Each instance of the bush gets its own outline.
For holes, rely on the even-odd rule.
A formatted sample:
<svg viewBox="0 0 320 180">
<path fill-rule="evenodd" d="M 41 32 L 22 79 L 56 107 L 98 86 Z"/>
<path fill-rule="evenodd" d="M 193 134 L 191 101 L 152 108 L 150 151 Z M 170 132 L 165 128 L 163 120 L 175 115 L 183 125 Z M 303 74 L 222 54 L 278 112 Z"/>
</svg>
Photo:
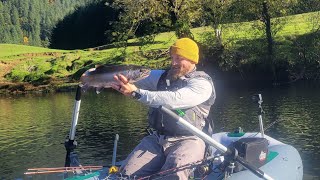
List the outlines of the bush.
<svg viewBox="0 0 320 180">
<path fill-rule="evenodd" d="M 10 73 L 5 76 L 5 78 L 13 82 L 20 82 L 24 80 L 25 76 L 26 76 L 30 73 L 27 71 L 25 71 L 13 69 Z"/>
</svg>

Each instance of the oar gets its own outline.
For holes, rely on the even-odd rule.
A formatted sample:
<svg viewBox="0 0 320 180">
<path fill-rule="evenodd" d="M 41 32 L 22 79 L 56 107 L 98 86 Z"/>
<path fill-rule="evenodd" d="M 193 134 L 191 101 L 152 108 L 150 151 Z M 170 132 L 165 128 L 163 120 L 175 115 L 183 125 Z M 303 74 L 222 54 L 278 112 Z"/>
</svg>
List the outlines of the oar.
<svg viewBox="0 0 320 180">
<path fill-rule="evenodd" d="M 233 150 L 226 147 L 219 143 L 203 132 L 178 115 L 167 108 L 163 106 L 160 106 L 160 110 L 165 113 L 177 120 L 177 124 L 181 125 L 181 126 L 186 128 L 189 131 L 217 149 L 223 153 L 227 156 L 234 156 L 234 159 L 237 161 L 256 175 L 261 178 L 268 180 L 274 180 L 271 177 L 259 169 L 245 161 L 242 157 L 238 156 L 237 155 L 236 149 Z"/>
<path fill-rule="evenodd" d="M 77 155 L 74 151 L 77 145 L 77 143 L 75 140 L 76 127 L 77 125 L 79 112 L 81 101 L 81 88 L 79 85 L 77 88 L 75 99 L 75 101 L 73 113 L 71 126 L 68 139 L 67 138 L 65 142 L 66 154 L 65 163 L 65 167 L 70 167 L 70 165 L 74 165 L 78 164 L 78 159 Z"/>
</svg>

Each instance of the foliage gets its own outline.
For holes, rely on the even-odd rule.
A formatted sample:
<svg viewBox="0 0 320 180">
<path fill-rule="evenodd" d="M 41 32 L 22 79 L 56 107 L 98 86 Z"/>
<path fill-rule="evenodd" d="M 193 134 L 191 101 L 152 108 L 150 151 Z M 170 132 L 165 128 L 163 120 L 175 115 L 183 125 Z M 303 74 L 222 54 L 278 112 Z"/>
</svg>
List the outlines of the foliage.
<svg viewBox="0 0 320 180">
<path fill-rule="evenodd" d="M 117 19 L 118 12 L 108 6 L 105 5 L 105 2 L 100 0 L 96 2 L 92 1 L 84 6 L 80 6 L 76 8 L 73 12 L 65 16 L 63 20 L 59 21 L 52 30 L 51 42 L 50 46 L 51 48 L 68 49 L 81 49 L 95 47 L 107 44 L 112 42 L 112 27 L 111 23 Z"/>
<path fill-rule="evenodd" d="M 5 77 L 13 82 L 22 82 L 24 79 L 29 73 L 30 72 L 23 70 L 25 71 L 14 69 L 13 69 L 10 73 L 5 76 Z"/>
<path fill-rule="evenodd" d="M 320 31 L 316 31 L 316 32 L 304 35 L 305 36 L 299 36 L 295 38 L 291 45 L 292 49 L 289 49 L 290 53 L 294 58 L 288 60 L 289 65 L 288 69 L 291 73 L 291 77 L 290 78 L 294 80 L 297 79 L 319 79 L 320 77 L 320 70 L 319 72 L 320 64 Z"/>
<path fill-rule="evenodd" d="M 191 0 L 192 1 L 180 0 L 159 0 L 161 1 L 153 0 L 138 1 L 132 0 L 115 0 L 111 6 L 114 8 L 119 9 L 120 13 L 119 21 L 115 23 L 115 34 L 117 38 L 121 40 L 125 40 L 129 38 L 135 37 L 136 33 L 142 25 L 146 22 L 150 23 L 149 27 L 150 26 L 154 27 L 153 30 L 144 25 L 144 30 L 151 30 L 151 33 L 161 32 L 166 29 L 171 29 L 175 30 L 177 37 L 192 37 L 190 29 L 192 23 L 196 23 L 199 19 L 200 16 L 199 11 L 200 4 L 199 1 Z M 143 34 L 150 34 L 150 32 L 148 31 Z"/>
<path fill-rule="evenodd" d="M 202 1 L 190 0 L 144 0 L 140 1 L 132 0 L 53 0 L 46 1 L 33 0 L 2 0 L 0 3 L 0 43 L 9 43 L 48 47 L 51 43 L 51 48 L 70 49 L 79 49 L 99 46 L 113 42 L 126 41 L 131 38 L 140 37 L 168 31 L 175 31 L 176 37 L 194 37 L 190 28 L 206 25 L 210 25 L 217 30 L 215 35 L 221 38 L 222 24 L 229 22 L 240 22 L 261 19 L 261 7 L 262 1 L 258 0 L 206 0 Z M 316 0 L 267 0 L 270 10 L 270 17 L 278 17 L 291 14 L 320 10 L 320 1 Z M 274 21 L 272 24 L 272 32 L 274 36 L 282 28 L 281 23 Z M 253 28 L 263 29 L 263 24 L 257 23 Z"/>
<path fill-rule="evenodd" d="M 309 12 L 313 12 L 320 11 L 320 1 L 318 0 L 299 0 L 297 4 L 295 4 L 293 8 L 292 9 L 292 10 L 294 14 L 299 14 Z"/>
<path fill-rule="evenodd" d="M 216 42 L 218 46 L 222 46 L 222 28 L 221 24 L 225 21 L 225 18 L 229 12 L 230 11 L 228 11 L 233 1 L 234 0 L 226 0 L 222 1 L 218 0 L 204 0 L 202 3 L 202 15 L 205 22 L 205 24 L 207 24 L 211 26 L 215 30 L 215 34 Z"/>
<path fill-rule="evenodd" d="M 174 31 L 156 35 L 152 35 L 128 40 L 125 48 L 111 44 L 100 49 L 93 48 L 85 50 L 59 50 L 20 45 L 4 44 L 0 44 L 0 82 L 28 82 L 38 84 L 42 82 L 55 81 L 72 82 L 76 81 L 85 70 L 97 64 L 135 64 L 147 66 L 154 68 L 166 68 L 169 64 L 168 49 L 176 39 Z M 217 47 L 214 31 L 212 27 L 202 27 L 191 29 L 196 41 L 200 42 L 202 51 L 204 50 L 199 66 L 203 66 L 208 67 L 213 66 L 214 72 L 221 73 L 215 77 L 223 79 L 225 73 L 235 73 L 237 77 L 245 79 L 255 78 L 268 79 L 270 74 L 269 67 L 265 64 L 261 62 L 266 60 L 266 44 L 264 38 L 256 34 L 256 30 L 252 28 L 252 24 L 259 21 L 249 22 L 222 24 L 224 30 L 223 37 L 223 49 Z M 319 78 L 319 35 L 317 30 L 319 30 L 319 24 L 315 23 L 319 17 L 319 12 L 279 18 L 281 22 L 285 18 L 284 28 L 280 29 L 275 36 L 275 40 L 277 48 L 275 51 L 275 66 L 277 75 L 286 78 L 292 78 L 292 80 L 299 78 Z"/>
<path fill-rule="evenodd" d="M 275 40 L 275 49 L 274 56 L 275 60 L 272 64 L 264 63 L 267 59 L 267 51 L 265 51 L 267 44 L 262 36 L 256 30 L 251 28 L 253 23 L 257 23 L 261 21 L 255 21 L 251 23 L 238 23 L 225 25 L 224 43 L 223 50 L 217 47 L 216 41 L 213 36 L 214 32 L 210 31 L 203 33 L 200 37 L 205 60 L 215 68 L 215 72 L 219 72 L 219 70 L 230 73 L 235 72 L 243 79 L 262 79 L 273 80 L 272 76 L 271 65 L 274 66 L 276 75 L 279 81 L 293 81 L 301 79 L 319 79 L 319 57 L 319 32 L 319 24 L 316 25 L 317 19 L 319 19 L 319 14 L 317 13 L 310 13 L 307 17 L 302 14 L 283 18 L 272 19 L 272 21 L 278 21 L 282 23 L 284 27 L 274 36 Z M 246 34 L 243 36 L 244 31 Z"/>
<path fill-rule="evenodd" d="M 7 1 L 0 1 L 0 43 L 10 43 L 30 45 L 37 46 L 48 46 L 51 36 L 52 29 L 59 20 L 63 19 L 65 15 L 74 11 L 77 6 L 85 5 L 89 0 L 70 0 L 66 1 L 62 0 L 47 1 L 33 0 L 11 0 Z"/>
</svg>

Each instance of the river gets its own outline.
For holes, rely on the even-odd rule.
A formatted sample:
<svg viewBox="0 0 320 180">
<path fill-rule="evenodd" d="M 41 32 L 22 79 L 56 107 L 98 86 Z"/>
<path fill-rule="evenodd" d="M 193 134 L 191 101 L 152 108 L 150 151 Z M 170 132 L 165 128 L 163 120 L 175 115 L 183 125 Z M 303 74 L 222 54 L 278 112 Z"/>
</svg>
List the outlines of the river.
<svg viewBox="0 0 320 180">
<path fill-rule="evenodd" d="M 265 127 L 272 122 L 277 121 L 274 125 L 267 130 L 266 134 L 295 147 L 300 153 L 303 160 L 304 170 L 304 179 L 320 179 L 320 87 L 319 82 L 305 83 L 273 87 L 258 87 L 248 86 L 236 87 L 225 86 L 222 82 L 216 84 L 217 90 L 217 100 L 210 114 L 215 123 L 215 131 L 231 131 L 238 127 L 242 127 L 246 131 L 253 131 L 259 129 L 257 113 L 257 105 L 252 103 L 251 95 L 261 93 L 264 101 L 262 105 L 265 112 L 263 116 Z M 28 168 L 37 167 L 60 167 L 64 165 L 65 151 L 63 143 L 70 130 L 75 92 L 65 92 L 67 93 L 44 94 L 33 94 L 9 96 L 0 95 L 0 179 L 27 179 L 23 174 Z M 106 165 L 111 163 L 114 137 L 117 132 L 120 136 L 117 160 L 123 160 L 145 134 L 147 107 L 131 98 L 125 97 L 114 91 L 106 90 L 100 94 L 90 93 L 83 93 L 76 136 L 78 144 L 76 150 L 83 165 Z"/>
</svg>

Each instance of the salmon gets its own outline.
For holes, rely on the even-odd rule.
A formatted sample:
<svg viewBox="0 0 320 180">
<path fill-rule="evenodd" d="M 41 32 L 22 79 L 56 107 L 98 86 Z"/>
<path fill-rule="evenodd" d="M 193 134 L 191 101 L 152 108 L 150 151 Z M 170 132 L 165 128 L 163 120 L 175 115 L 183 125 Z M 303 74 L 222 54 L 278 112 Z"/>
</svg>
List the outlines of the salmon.
<svg viewBox="0 0 320 180">
<path fill-rule="evenodd" d="M 115 75 L 121 74 L 128 78 L 128 81 L 131 83 L 138 81 L 145 78 L 149 76 L 151 70 L 147 68 L 142 66 L 132 65 L 121 65 L 109 66 L 103 65 L 95 68 L 92 68 L 83 73 L 80 79 L 80 85 L 84 91 L 91 88 L 96 89 L 97 94 L 98 93 L 104 88 L 110 88 L 112 83 L 115 83 L 114 76 Z"/>
</svg>

